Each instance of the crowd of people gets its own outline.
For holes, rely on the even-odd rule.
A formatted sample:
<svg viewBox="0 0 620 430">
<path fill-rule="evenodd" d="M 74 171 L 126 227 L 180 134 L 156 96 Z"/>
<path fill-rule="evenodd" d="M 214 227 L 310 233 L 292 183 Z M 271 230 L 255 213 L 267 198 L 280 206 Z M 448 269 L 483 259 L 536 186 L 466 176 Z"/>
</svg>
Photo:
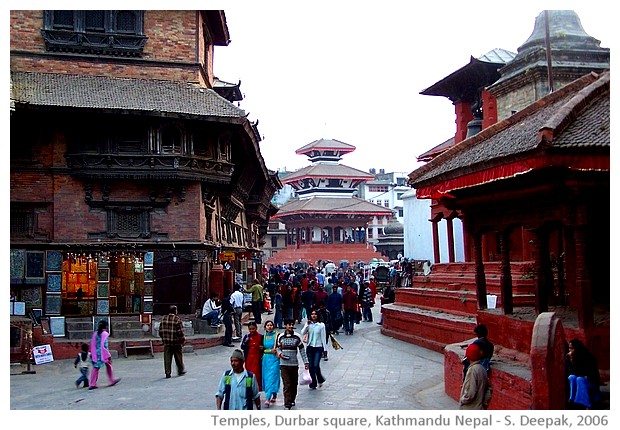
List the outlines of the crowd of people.
<svg viewBox="0 0 620 430">
<path fill-rule="evenodd" d="M 246 287 L 235 284 L 233 293 L 228 300 L 226 293 L 221 300 L 211 296 L 203 308 L 202 318 L 211 321 L 220 318 L 227 327 L 224 337 L 224 345 L 234 347 L 233 341 L 241 340 L 239 348 L 234 350 L 231 356 L 231 368 L 222 375 L 216 398 L 216 407 L 226 409 L 272 407 L 277 401 L 281 384 L 284 407 L 290 410 L 295 404 L 299 382 L 299 365 L 309 372 L 308 388 L 314 390 L 321 387 L 326 381 L 321 370 L 321 362 L 329 360 L 327 348 L 331 336 L 340 334 L 342 329 L 346 335 L 353 335 L 356 324 L 373 321 L 372 311 L 378 294 L 377 285 L 372 275 L 365 279 L 361 271 L 356 272 L 355 267 L 334 267 L 331 272 L 312 267 L 272 266 L 265 276 L 265 284 L 254 278 Z M 220 313 L 230 314 L 234 317 L 242 315 L 243 293 L 252 295 L 252 319 L 248 324 L 248 333 L 243 336 L 235 318 L 235 332 L 236 336 L 232 337 L 233 326 L 212 310 L 219 305 Z M 381 303 L 390 303 L 394 301 L 393 287 L 388 286 L 380 297 Z M 263 405 L 254 401 L 259 392 L 264 392 L 265 398 Z M 264 314 L 274 316 L 263 323 Z M 304 324 L 300 331 L 296 332 L 296 324 Z M 236 293 L 239 297 L 238 303 L 232 298 Z"/>
<path fill-rule="evenodd" d="M 326 381 L 321 370 L 321 361 L 328 361 L 327 347 L 330 339 L 344 330 L 345 335 L 353 335 L 356 324 L 373 321 L 372 309 L 378 294 L 382 305 L 394 302 L 394 288 L 389 282 L 380 292 L 372 274 L 366 281 L 361 272 L 341 267 L 329 273 L 322 273 L 311 267 L 307 269 L 290 267 L 272 266 L 268 273 L 268 280 L 264 285 L 255 278 L 247 289 L 236 283 L 233 293 L 226 291 L 221 299 L 213 292 L 203 306 L 202 319 L 217 327 L 222 321 L 225 326 L 224 346 L 235 347 L 232 341 L 241 341 L 230 357 L 231 368 L 222 374 L 216 395 L 216 408 L 221 409 L 254 409 L 268 408 L 276 404 L 281 384 L 285 410 L 295 406 L 299 381 L 300 362 L 309 373 L 308 388 L 314 390 L 321 387 Z M 463 380 L 459 402 L 459 409 L 488 409 L 492 396 L 492 389 L 489 377 L 495 345 L 488 339 L 488 328 L 482 323 L 473 328 L 476 338 L 466 348 L 463 360 Z M 571 409 L 595 409 L 600 401 L 600 378 L 596 359 L 580 339 L 572 339 L 567 345 L 566 363 L 567 381 L 567 407 Z M 73 364 L 81 371 L 74 385 L 97 389 L 99 369 L 105 368 L 110 385 L 116 385 L 121 379 L 114 377 L 111 354 L 108 349 L 108 322 L 102 319 L 93 333 L 90 344 L 83 344 Z M 169 313 L 162 318 L 158 331 L 164 346 L 164 371 L 166 379 L 171 377 L 173 359 L 176 365 L 178 377 L 186 374 L 182 351 L 185 340 L 182 321 L 177 315 L 176 306 L 171 306 Z M 241 321 L 244 302 L 243 293 L 252 294 L 252 311 L 254 318 L 247 324 L 249 332 L 243 335 Z M 274 316 L 261 325 L 263 312 Z M 295 329 L 295 325 L 304 323 L 299 334 Z M 265 402 L 261 403 L 260 392 L 265 393 Z M 89 380 L 88 373 L 90 365 L 92 369 Z"/>
</svg>

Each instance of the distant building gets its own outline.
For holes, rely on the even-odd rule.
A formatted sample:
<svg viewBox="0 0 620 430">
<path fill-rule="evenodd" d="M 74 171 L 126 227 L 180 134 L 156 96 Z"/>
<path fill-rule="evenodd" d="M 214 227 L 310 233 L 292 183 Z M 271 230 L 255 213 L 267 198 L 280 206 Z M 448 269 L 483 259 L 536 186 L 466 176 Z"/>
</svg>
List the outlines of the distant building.
<svg viewBox="0 0 620 430">
<path fill-rule="evenodd" d="M 319 139 L 299 148 L 295 153 L 307 156 L 312 165 L 287 174 L 281 178 L 282 184 L 292 186 L 296 196 L 279 207 L 276 219 L 285 224 L 287 250 L 278 252 L 277 256 L 272 256 L 272 260 L 278 263 L 292 262 L 301 259 L 313 264 L 319 259 L 367 260 L 378 255 L 372 246 L 377 237 L 369 225 L 386 226 L 393 215 L 388 207 L 372 203 L 358 197 L 360 184 L 373 179 L 373 175 L 339 163 L 342 156 L 355 150 L 354 146 L 337 140 Z M 340 248 L 343 243 L 348 246 Z"/>
</svg>

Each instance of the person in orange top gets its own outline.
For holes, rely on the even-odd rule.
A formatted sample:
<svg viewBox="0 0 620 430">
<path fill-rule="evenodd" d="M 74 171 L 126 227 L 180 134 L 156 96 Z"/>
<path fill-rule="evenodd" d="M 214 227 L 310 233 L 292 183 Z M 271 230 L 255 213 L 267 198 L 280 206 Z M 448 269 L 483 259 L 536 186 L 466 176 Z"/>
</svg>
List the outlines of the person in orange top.
<svg viewBox="0 0 620 430">
<path fill-rule="evenodd" d="M 252 321 L 247 324 L 249 332 L 244 336 L 240 346 L 244 353 L 245 359 L 245 368 L 256 375 L 256 380 L 258 383 L 259 391 L 262 391 L 262 359 L 264 350 L 263 341 L 263 336 L 258 330 L 256 322 Z"/>
</svg>

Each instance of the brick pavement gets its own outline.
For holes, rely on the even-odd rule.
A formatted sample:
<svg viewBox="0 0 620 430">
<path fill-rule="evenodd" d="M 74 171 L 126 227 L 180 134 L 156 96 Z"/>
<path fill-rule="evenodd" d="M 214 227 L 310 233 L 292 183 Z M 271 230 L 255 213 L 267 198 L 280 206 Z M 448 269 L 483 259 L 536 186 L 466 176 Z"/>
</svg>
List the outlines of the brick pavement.
<svg viewBox="0 0 620 430">
<path fill-rule="evenodd" d="M 184 354 L 188 374 L 164 380 L 162 353 L 156 353 L 154 359 L 135 356 L 115 359 L 113 363 L 116 375 L 123 379 L 117 386 L 107 387 L 107 375 L 100 373 L 99 390 L 76 389 L 74 383 L 79 373 L 73 366 L 73 360 L 63 360 L 32 367 L 36 374 L 21 374 L 25 367 L 10 365 L 10 410 L 215 410 L 215 394 L 220 375 L 229 367 L 229 357 L 233 348 L 219 346 Z M 320 363 L 327 382 L 318 390 L 310 390 L 305 386 L 300 386 L 295 409 L 302 410 L 454 410 L 458 407 L 456 402 L 443 392 L 443 354 L 382 335 L 376 322 L 361 322 L 352 336 L 339 335 L 338 339 L 345 349 L 335 351 L 329 346 L 329 361 Z M 281 389 L 278 402 L 272 409 L 283 410 Z M 375 307 L 375 321 L 379 315 Z"/>
</svg>

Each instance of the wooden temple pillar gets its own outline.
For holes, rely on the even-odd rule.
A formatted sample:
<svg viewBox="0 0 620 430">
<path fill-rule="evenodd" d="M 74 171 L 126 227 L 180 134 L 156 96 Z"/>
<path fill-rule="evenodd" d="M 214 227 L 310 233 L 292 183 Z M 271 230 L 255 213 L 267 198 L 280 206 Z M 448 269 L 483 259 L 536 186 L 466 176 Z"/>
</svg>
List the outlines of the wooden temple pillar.
<svg viewBox="0 0 620 430">
<path fill-rule="evenodd" d="M 442 218 L 442 216 L 440 213 L 430 220 L 432 224 L 433 251 L 434 253 L 434 263 L 437 264 L 441 262 L 440 255 L 440 246 L 439 235 L 438 224 Z"/>
<path fill-rule="evenodd" d="M 477 231 L 472 234 L 475 266 L 475 272 L 476 292 L 479 311 L 487 309 L 487 294 L 486 279 L 482 255 L 482 232 Z"/>
<path fill-rule="evenodd" d="M 447 228 L 447 234 L 448 256 L 448 260 L 451 264 L 455 262 L 455 246 L 453 226 L 453 219 L 457 216 L 457 212 L 451 212 L 447 218 L 446 216 Z"/>
<path fill-rule="evenodd" d="M 500 279 L 500 284 L 503 312 L 505 315 L 512 314 L 514 309 L 513 300 L 512 282 L 510 258 L 510 237 L 511 229 L 507 228 L 500 233 L 500 245 L 501 259 L 500 272 L 501 270 Z"/>
<path fill-rule="evenodd" d="M 535 310 L 537 315 L 548 311 L 549 305 L 549 297 L 553 290 L 553 278 L 550 269 L 549 244 L 549 233 L 547 229 L 543 227 L 532 229 L 533 235 L 533 247 L 535 283 Z"/>
<path fill-rule="evenodd" d="M 572 305 L 577 308 L 579 327 L 585 330 L 591 329 L 594 325 L 594 319 L 592 303 L 591 284 L 586 261 L 586 237 L 585 226 L 580 226 L 572 230 L 572 235 L 570 242 L 570 247 L 567 242 L 567 253 L 571 253 L 571 263 L 573 277 L 572 288 L 569 290 L 574 297 L 571 299 Z M 572 277 L 566 276 L 570 279 Z"/>
</svg>

